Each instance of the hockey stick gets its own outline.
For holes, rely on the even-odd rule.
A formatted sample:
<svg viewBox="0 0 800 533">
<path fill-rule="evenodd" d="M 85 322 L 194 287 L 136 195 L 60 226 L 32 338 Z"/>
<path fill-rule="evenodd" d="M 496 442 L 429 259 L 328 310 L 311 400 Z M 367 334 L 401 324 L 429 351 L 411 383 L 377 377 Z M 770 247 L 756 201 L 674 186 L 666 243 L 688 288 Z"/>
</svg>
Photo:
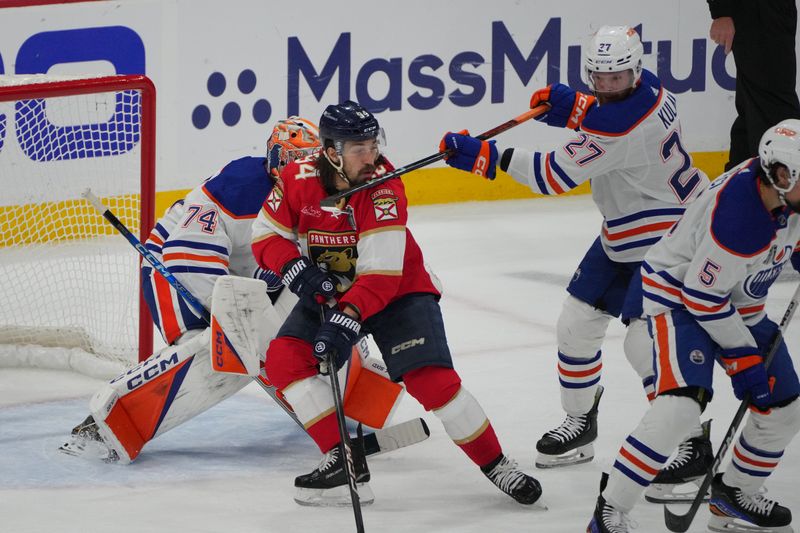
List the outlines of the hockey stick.
<svg viewBox="0 0 800 533">
<path fill-rule="evenodd" d="M 342 200 L 360 191 L 374 187 L 389 180 L 409 172 L 426 166 L 443 159 L 448 156 L 450 151 L 436 153 L 397 169 L 383 176 L 336 193 L 321 200 L 320 207 L 324 210 L 331 212 L 338 212 L 337 204 Z M 540 105 L 477 136 L 478 140 L 487 140 L 531 119 L 536 118 L 550 109 L 550 105 Z"/>
<path fill-rule="evenodd" d="M 211 321 L 208 310 L 175 277 L 139 240 L 93 193 L 90 189 L 86 189 L 82 194 L 92 205 L 134 248 L 143 257 L 148 261 L 200 316 L 208 325 Z M 422 418 L 417 418 L 396 425 L 381 429 L 364 436 L 364 445 L 368 455 L 383 453 L 414 444 L 428 438 L 430 434 L 429 429 Z M 299 421 L 291 408 L 283 399 L 278 396 L 276 387 L 260 376 L 251 377 L 295 422 L 305 432 L 305 426 Z"/>
<path fill-rule="evenodd" d="M 724 457 L 734 438 L 751 402 L 749 392 L 741 402 L 737 411 L 717 452 L 711 465 L 708 469 L 705 477 L 687 513 L 683 515 L 678 515 L 671 512 L 666 504 L 664 508 L 665 524 L 670 531 L 682 533 L 688 530 L 703 500 Z M 780 323 L 777 331 L 764 358 L 764 364 L 768 369 L 783 340 L 785 330 L 792 318 L 800 301 L 800 285 L 793 295 Z"/>
<path fill-rule="evenodd" d="M 346 475 L 357 529 L 357 533 L 364 533 L 364 527 L 360 499 L 356 483 L 356 476 L 350 440 L 345 421 L 344 412 L 336 364 L 336 350 L 331 350 L 325 356 L 324 364 L 329 375 L 340 437 Z M 320 305 L 320 321 L 324 324 L 326 304 Z"/>
<path fill-rule="evenodd" d="M 357 489 L 355 469 L 352 456 L 352 450 L 348 432 L 345 423 L 344 410 L 335 363 L 335 353 L 332 351 L 327 354 L 327 362 L 330 378 L 341 442 L 344 455 L 345 465 L 352 505 L 357 529 L 357 533 L 364 533 L 364 527 L 359 494 Z"/>
</svg>

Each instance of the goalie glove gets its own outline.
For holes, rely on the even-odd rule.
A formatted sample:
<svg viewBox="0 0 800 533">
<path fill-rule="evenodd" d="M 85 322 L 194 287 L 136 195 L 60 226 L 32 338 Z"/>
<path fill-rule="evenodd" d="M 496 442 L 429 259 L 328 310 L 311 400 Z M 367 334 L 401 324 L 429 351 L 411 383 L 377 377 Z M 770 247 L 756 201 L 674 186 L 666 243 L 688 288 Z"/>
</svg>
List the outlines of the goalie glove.
<svg viewBox="0 0 800 533">
<path fill-rule="evenodd" d="M 546 103 L 551 108 L 548 112 L 536 117 L 536 120 L 544 122 L 549 125 L 559 127 L 567 127 L 571 129 L 578 129 L 585 118 L 590 108 L 596 101 L 596 97 L 578 92 L 563 84 L 557 83 L 540 89 L 533 93 L 530 102 L 531 109 Z"/>
<path fill-rule="evenodd" d="M 727 374 L 731 379 L 734 393 L 738 400 L 743 400 L 746 394 L 750 394 L 751 403 L 762 409 L 767 408 L 771 400 L 771 392 L 768 375 L 762 359 L 755 348 L 745 347 L 721 351 L 721 359 Z"/>
<path fill-rule="evenodd" d="M 476 174 L 490 180 L 494 180 L 496 176 L 496 168 L 498 153 L 494 140 L 490 141 L 482 141 L 469 135 L 467 129 L 457 133 L 448 132 L 443 136 L 439 146 L 440 152 L 451 152 L 445 157 L 445 161 L 448 166 Z"/>
<path fill-rule="evenodd" d="M 325 320 L 318 330 L 314 342 L 313 354 L 321 363 L 325 363 L 328 353 L 333 353 L 337 371 L 347 362 L 351 355 L 352 348 L 360 336 L 361 325 L 359 321 L 335 309 L 328 309 L 325 313 Z M 325 370 L 325 364 L 320 367 Z"/>
<path fill-rule="evenodd" d="M 312 264 L 308 258 L 302 256 L 287 263 L 282 270 L 282 281 L 291 291 L 308 304 L 316 304 L 324 302 L 334 297 L 336 293 L 336 286 L 332 278 L 316 265 Z"/>
</svg>

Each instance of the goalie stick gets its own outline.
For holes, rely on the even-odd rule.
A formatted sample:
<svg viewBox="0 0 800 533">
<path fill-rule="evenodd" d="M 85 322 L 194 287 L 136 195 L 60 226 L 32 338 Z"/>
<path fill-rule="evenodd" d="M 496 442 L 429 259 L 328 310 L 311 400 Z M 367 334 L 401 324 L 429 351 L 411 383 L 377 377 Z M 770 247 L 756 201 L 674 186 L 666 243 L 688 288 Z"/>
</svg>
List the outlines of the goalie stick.
<svg viewBox="0 0 800 533">
<path fill-rule="evenodd" d="M 703 500 L 724 457 L 734 438 L 751 402 L 749 392 L 741 402 L 726 433 L 698 491 L 687 513 L 682 515 L 675 514 L 670 511 L 667 505 L 664 506 L 664 512 L 665 524 L 670 531 L 682 533 L 688 530 Z M 764 365 L 768 368 L 781 344 L 786 329 L 793 316 L 800 301 L 800 286 L 798 286 L 793 295 L 780 323 L 777 331 L 764 359 Z"/>
<path fill-rule="evenodd" d="M 436 153 L 397 169 L 385 175 L 359 185 L 341 191 L 325 198 L 320 201 L 320 206 L 323 210 L 331 212 L 339 212 L 338 204 L 342 200 L 360 191 L 374 187 L 389 180 L 409 172 L 426 166 L 443 159 L 448 156 L 450 151 Z M 550 105 L 544 104 L 534 108 L 475 137 L 480 140 L 487 140 L 531 119 L 538 117 L 550 109 Z"/>
<path fill-rule="evenodd" d="M 146 259 L 201 317 L 207 324 L 211 324 L 211 316 L 207 309 L 175 277 L 139 240 L 102 202 L 89 188 L 81 194 L 133 247 L 140 255 Z M 420 442 L 428 438 L 430 434 L 428 427 L 422 418 L 417 418 L 376 431 L 363 437 L 366 455 L 374 455 L 391 451 Z M 297 418 L 290 406 L 278 395 L 275 386 L 261 376 L 251 377 L 295 422 L 305 432 L 305 427 Z"/>
</svg>

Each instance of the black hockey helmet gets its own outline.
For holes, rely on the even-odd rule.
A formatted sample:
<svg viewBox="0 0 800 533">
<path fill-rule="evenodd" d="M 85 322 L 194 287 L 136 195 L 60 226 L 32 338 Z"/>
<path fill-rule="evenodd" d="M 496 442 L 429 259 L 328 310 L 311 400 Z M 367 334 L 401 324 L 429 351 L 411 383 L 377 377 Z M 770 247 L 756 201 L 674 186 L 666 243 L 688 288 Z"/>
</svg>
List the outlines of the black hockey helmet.
<svg viewBox="0 0 800 533">
<path fill-rule="evenodd" d="M 329 105 L 323 113 L 319 123 L 320 138 L 324 146 L 335 146 L 339 152 L 337 144 L 346 141 L 359 141 L 382 138 L 383 134 L 378 122 L 374 115 L 354 101 L 349 100 L 336 105 Z"/>
</svg>

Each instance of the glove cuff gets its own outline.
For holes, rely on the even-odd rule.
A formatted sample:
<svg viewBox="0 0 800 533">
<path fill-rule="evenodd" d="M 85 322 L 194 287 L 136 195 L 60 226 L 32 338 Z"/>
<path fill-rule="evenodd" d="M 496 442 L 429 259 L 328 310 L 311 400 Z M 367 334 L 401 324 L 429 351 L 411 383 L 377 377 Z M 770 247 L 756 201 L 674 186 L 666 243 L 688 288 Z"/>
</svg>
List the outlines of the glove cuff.
<svg viewBox="0 0 800 533">
<path fill-rule="evenodd" d="M 356 319 L 338 310 L 333 310 L 327 318 L 327 321 L 331 323 L 351 331 L 355 333 L 356 336 L 360 335 L 361 327 L 361 323 Z"/>
<path fill-rule="evenodd" d="M 281 275 L 284 285 L 290 286 L 300 273 L 307 268 L 310 264 L 306 258 L 301 256 L 286 263 L 282 268 Z"/>
<path fill-rule="evenodd" d="M 576 92 L 575 101 L 567 122 L 567 127 L 574 129 L 578 129 L 581 125 L 587 114 L 590 107 L 595 103 L 596 99 L 594 96 L 580 92 Z"/>
<path fill-rule="evenodd" d="M 750 368 L 763 363 L 763 358 L 757 352 L 756 348 L 747 347 L 728 350 L 724 350 L 720 358 L 729 377 Z"/>
</svg>

